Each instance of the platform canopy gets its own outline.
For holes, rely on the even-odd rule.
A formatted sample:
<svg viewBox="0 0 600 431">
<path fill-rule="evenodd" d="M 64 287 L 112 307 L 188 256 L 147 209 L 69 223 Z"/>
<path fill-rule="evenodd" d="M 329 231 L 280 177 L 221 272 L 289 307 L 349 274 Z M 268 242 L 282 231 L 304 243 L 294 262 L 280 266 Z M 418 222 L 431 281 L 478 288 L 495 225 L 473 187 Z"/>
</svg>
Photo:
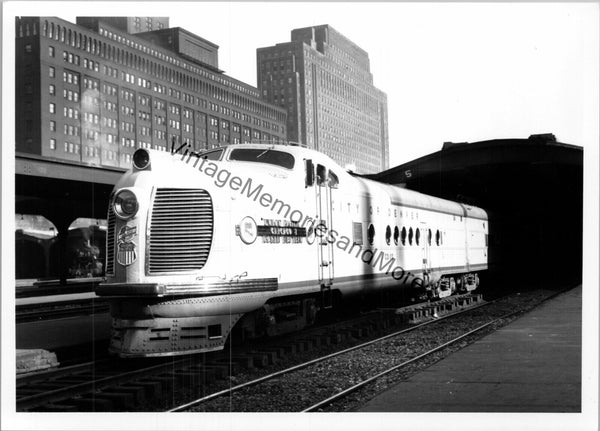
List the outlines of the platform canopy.
<svg viewBox="0 0 600 431">
<path fill-rule="evenodd" d="M 368 177 L 381 182 L 400 185 L 412 190 L 481 207 L 488 211 L 490 218 L 490 265 L 493 271 L 509 278 L 516 274 L 537 280 L 552 280 L 559 276 L 569 278 L 581 276 L 583 185 L 583 147 L 558 142 L 553 134 L 542 134 L 523 139 L 498 139 L 469 143 L 444 143 L 441 150 Z"/>
</svg>

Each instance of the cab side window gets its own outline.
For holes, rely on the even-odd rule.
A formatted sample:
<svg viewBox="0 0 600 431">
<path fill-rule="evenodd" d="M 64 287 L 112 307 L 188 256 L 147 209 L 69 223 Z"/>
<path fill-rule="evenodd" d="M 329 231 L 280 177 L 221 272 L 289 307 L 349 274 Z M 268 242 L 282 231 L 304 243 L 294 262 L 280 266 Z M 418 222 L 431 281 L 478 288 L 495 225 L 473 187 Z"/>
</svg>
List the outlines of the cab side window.
<svg viewBox="0 0 600 431">
<path fill-rule="evenodd" d="M 305 162 L 305 168 L 306 172 L 305 181 L 305 187 L 309 187 L 314 185 L 314 165 L 311 159 L 306 159 Z"/>
<path fill-rule="evenodd" d="M 313 186 L 315 184 L 322 187 L 338 188 L 339 183 L 339 179 L 337 175 L 332 171 L 327 169 L 324 165 L 318 164 L 316 165 L 316 169 L 311 159 L 305 159 L 305 169 L 306 173 L 305 180 L 305 187 Z"/>
<path fill-rule="evenodd" d="M 328 173 L 328 183 L 329 187 L 334 188 L 338 188 L 339 182 L 339 180 L 337 176 L 334 172 L 330 170 Z"/>
<path fill-rule="evenodd" d="M 316 177 L 317 175 L 317 185 L 322 186 L 328 185 L 327 184 L 327 169 L 322 165 L 318 164 L 316 172 L 317 172 Z"/>
</svg>

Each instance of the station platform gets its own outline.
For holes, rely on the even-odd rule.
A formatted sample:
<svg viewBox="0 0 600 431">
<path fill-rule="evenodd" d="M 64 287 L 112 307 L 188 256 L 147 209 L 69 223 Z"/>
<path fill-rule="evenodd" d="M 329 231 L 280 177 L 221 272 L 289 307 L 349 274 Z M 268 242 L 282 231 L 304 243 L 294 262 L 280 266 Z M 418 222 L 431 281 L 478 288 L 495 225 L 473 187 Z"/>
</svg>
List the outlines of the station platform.
<svg viewBox="0 0 600 431">
<path fill-rule="evenodd" d="M 442 360 L 370 400 L 358 412 L 431 412 L 546 413 L 581 412 L 582 287 L 578 286 L 550 300 L 506 326 Z"/>
</svg>

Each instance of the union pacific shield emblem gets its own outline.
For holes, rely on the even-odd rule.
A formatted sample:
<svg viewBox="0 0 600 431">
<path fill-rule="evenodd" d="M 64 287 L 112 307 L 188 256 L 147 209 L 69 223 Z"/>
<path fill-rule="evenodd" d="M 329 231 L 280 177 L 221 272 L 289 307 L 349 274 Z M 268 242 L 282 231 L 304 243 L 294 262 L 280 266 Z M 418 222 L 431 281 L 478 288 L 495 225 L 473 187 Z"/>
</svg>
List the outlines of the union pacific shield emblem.
<svg viewBox="0 0 600 431">
<path fill-rule="evenodd" d="M 124 266 L 130 265 L 136 260 L 137 256 L 135 245 L 133 242 L 118 243 L 117 259 L 118 263 Z"/>
<path fill-rule="evenodd" d="M 124 226 L 120 231 L 117 237 L 118 238 L 117 257 L 117 262 L 123 266 L 127 266 L 133 263 L 137 258 L 136 246 L 134 242 L 131 241 L 136 234 L 136 230 L 135 227 L 131 228 L 126 226 Z"/>
</svg>

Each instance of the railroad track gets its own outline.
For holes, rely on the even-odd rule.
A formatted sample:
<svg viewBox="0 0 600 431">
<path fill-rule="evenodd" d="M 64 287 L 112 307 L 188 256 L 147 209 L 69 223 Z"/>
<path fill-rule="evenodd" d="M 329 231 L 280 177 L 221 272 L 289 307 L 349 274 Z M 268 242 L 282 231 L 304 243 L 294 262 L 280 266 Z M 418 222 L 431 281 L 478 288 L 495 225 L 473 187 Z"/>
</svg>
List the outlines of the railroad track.
<svg viewBox="0 0 600 431">
<path fill-rule="evenodd" d="M 78 303 L 72 302 L 63 304 L 59 304 L 51 306 L 35 307 L 31 307 L 27 309 L 18 309 L 15 316 L 17 324 L 35 321 L 48 320 L 52 320 L 77 316 L 82 315 L 87 315 L 104 313 L 108 313 L 110 308 L 108 303 L 104 301 L 89 301 Z"/>
<path fill-rule="evenodd" d="M 334 394 L 323 400 L 319 401 L 312 405 L 302 410 L 302 412 L 306 412 L 323 411 L 326 407 L 330 407 L 334 403 L 355 392 L 383 377 L 391 373 L 399 370 L 424 359 L 450 346 L 468 338 L 504 320 L 519 314 L 523 313 L 523 311 L 520 311 L 507 314 L 490 322 L 484 324 L 466 333 L 461 335 L 407 360 L 384 370 L 353 385 Z"/>
<path fill-rule="evenodd" d="M 15 306 L 15 342 L 17 349 L 45 349 L 56 353 L 60 362 L 66 361 L 71 363 L 69 351 L 79 347 L 81 352 L 85 351 L 86 346 L 98 345 L 108 341 L 111 331 L 111 320 L 108 301 L 96 298 L 93 293 L 78 294 L 58 295 L 45 297 L 17 298 Z M 95 352 L 92 347 L 90 353 Z"/>
<path fill-rule="evenodd" d="M 393 310 L 379 310 L 342 322 L 317 327 L 282 340 L 271 340 L 227 352 L 160 359 L 121 360 L 113 358 L 17 377 L 17 411 L 111 411 L 143 409 L 147 399 L 161 399 L 163 394 L 170 392 L 185 393 L 188 400 L 212 383 L 229 384 L 229 379 L 236 380 L 238 375 L 267 368 L 287 357 L 299 358 L 312 355 L 311 350 L 326 345 L 337 346 L 346 343 L 356 343 L 356 339 L 368 337 L 375 331 L 401 324 L 405 319 Z M 156 408 L 156 404 L 148 408 Z"/>
<path fill-rule="evenodd" d="M 29 375 L 18 376 L 16 388 L 17 396 L 17 411 L 125 411 L 141 408 L 150 400 L 160 399 L 175 388 L 183 386 L 188 378 L 200 376 L 202 381 L 195 380 L 193 385 L 217 378 L 224 379 L 230 367 L 215 355 L 212 360 L 206 361 L 206 355 L 191 355 L 180 358 L 148 358 L 136 360 L 121 360 L 117 358 L 108 358 Z"/>
<path fill-rule="evenodd" d="M 103 279 L 99 277 L 94 278 L 76 279 L 69 279 L 66 284 L 62 285 L 58 280 L 46 281 L 37 281 L 31 280 L 29 284 L 21 285 L 17 284 L 15 288 L 16 298 L 28 298 L 42 296 L 48 296 L 81 293 L 93 293 L 95 288 Z"/>
<path fill-rule="evenodd" d="M 404 327 L 403 333 L 414 332 L 429 325 L 444 322 L 446 317 L 406 329 L 406 318 L 389 311 L 378 311 L 361 317 L 350 322 L 329 325 L 282 339 L 277 339 L 225 352 L 158 359 L 128 360 L 110 359 L 17 378 L 17 411 L 179 411 L 203 405 L 207 411 L 220 411 L 219 407 L 209 404 L 225 397 L 231 398 L 249 388 L 291 375 L 353 352 L 398 336 L 397 328 Z M 355 346 L 369 337 L 376 339 Z M 327 354 L 315 359 L 315 355 L 327 352 Z M 388 335 L 380 337 L 381 332 L 386 330 Z M 276 411 L 298 411 L 294 408 Z"/>
<path fill-rule="evenodd" d="M 467 345 L 479 338 L 483 332 L 490 331 L 502 326 L 526 313 L 546 301 L 552 299 L 572 288 L 567 288 L 546 296 L 534 306 L 527 307 L 511 311 L 503 315 L 472 329 L 465 333 L 451 339 L 400 363 L 392 366 L 376 374 L 364 379 L 349 387 L 340 390 L 328 397 L 320 400 L 309 406 L 304 408 L 301 412 L 323 412 L 348 411 L 348 405 L 361 404 L 353 401 L 344 403 L 345 400 L 378 381 L 412 366 L 418 367 L 421 362 L 421 368 L 429 366 L 446 356 L 443 350 L 452 350 L 454 346 L 460 343 Z M 360 395 L 357 400 L 361 400 Z"/>
<path fill-rule="evenodd" d="M 499 316 L 487 317 L 485 313 L 476 313 L 480 308 L 494 306 L 498 301 L 486 303 L 408 328 L 347 349 L 317 358 L 240 384 L 167 410 L 171 412 L 192 411 L 271 411 L 284 412 L 339 411 L 344 409 L 331 406 L 337 402 L 379 379 L 387 375 L 426 360 L 441 351 L 477 335 L 501 322 L 530 310 L 533 307 L 525 307 L 503 313 Z M 468 320 L 466 327 L 461 323 L 450 323 L 467 314 L 475 315 L 474 319 Z M 500 307 L 494 314 L 504 310 Z M 385 356 L 385 361 L 379 360 Z"/>
</svg>

